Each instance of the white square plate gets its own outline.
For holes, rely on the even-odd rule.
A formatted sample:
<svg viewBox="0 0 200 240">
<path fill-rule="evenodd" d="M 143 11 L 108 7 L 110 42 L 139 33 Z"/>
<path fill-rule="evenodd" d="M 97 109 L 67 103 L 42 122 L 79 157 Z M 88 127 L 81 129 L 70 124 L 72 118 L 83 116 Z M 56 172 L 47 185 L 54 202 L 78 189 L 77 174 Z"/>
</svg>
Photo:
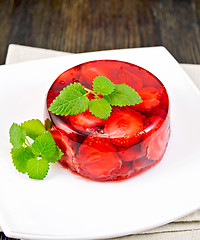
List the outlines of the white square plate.
<svg viewBox="0 0 200 240">
<path fill-rule="evenodd" d="M 54 240 L 67 239 L 95 239 L 112 237 L 135 233 L 165 224 L 188 214 L 200 208 L 200 193 L 199 189 L 200 177 L 200 95 L 198 90 L 176 61 L 165 48 L 161 47 L 150 48 L 130 49 L 97 52 L 74 55 L 23 63 L 0 67 L 0 108 L 1 112 L 0 123 L 0 187 L 2 195 L 0 199 L 0 225 L 7 236 L 26 239 L 50 239 Z M 120 182 L 100 183 L 87 180 L 73 174 L 55 164 L 51 166 L 51 171 L 46 179 L 42 181 L 31 180 L 25 175 L 19 174 L 14 167 L 10 156 L 9 129 L 13 122 L 20 123 L 28 119 L 37 118 L 43 120 L 43 111 L 46 94 L 51 84 L 60 73 L 73 66 L 83 62 L 97 59 L 113 59 L 131 62 L 148 70 L 158 77 L 163 83 L 168 91 L 171 107 L 171 136 L 166 153 L 162 161 L 152 169 L 134 178 Z"/>
</svg>

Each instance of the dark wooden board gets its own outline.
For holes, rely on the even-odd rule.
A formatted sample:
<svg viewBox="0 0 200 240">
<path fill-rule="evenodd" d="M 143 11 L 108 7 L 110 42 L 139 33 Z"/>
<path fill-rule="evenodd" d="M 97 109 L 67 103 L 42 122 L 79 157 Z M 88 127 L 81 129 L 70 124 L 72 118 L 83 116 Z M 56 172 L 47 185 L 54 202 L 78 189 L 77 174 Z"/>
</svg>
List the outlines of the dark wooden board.
<svg viewBox="0 0 200 240">
<path fill-rule="evenodd" d="M 0 64 L 4 63 L 8 45 L 12 43 L 77 53 L 82 52 L 110 49 L 156 46 L 161 45 L 165 46 L 180 63 L 200 63 L 200 0 L 137 0 L 51 0 L 0 0 Z"/>
</svg>

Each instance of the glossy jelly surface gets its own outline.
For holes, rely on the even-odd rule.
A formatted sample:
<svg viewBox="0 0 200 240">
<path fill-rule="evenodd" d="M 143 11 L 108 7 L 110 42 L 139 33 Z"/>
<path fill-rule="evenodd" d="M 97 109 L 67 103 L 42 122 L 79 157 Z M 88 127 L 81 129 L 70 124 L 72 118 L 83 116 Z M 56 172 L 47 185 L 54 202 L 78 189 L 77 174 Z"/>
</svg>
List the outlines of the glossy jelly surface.
<svg viewBox="0 0 200 240">
<path fill-rule="evenodd" d="M 125 179 L 139 174 L 149 169 L 157 164 L 162 158 L 164 154 L 169 140 L 170 132 L 169 109 L 169 99 L 165 88 L 161 82 L 152 74 L 139 66 L 124 62 L 112 60 L 99 60 L 81 64 L 70 69 L 61 74 L 54 82 L 48 91 L 45 108 L 46 114 L 46 123 L 51 123 L 50 131 L 56 143 L 60 147 L 64 154 L 59 161 L 60 164 L 71 171 L 87 178 L 98 181 L 113 181 Z M 136 90 L 142 98 L 143 102 L 132 106 L 118 107 L 113 105 L 111 116 L 106 120 L 94 116 L 88 111 L 80 114 L 69 116 L 58 116 L 48 111 L 48 108 L 52 102 L 59 94 L 62 89 L 71 83 L 80 82 L 84 87 L 92 89 L 93 79 L 98 76 L 104 76 L 108 78 L 115 84 L 121 84 L 125 83 Z M 88 98 L 94 97 L 89 94 Z"/>
</svg>

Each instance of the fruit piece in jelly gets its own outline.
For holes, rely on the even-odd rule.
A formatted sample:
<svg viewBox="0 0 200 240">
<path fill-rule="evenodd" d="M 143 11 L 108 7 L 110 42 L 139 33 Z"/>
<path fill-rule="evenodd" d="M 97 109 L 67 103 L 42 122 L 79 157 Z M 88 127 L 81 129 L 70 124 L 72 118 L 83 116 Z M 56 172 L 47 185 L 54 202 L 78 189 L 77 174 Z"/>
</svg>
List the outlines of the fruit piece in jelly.
<svg viewBox="0 0 200 240">
<path fill-rule="evenodd" d="M 134 105 L 133 107 L 135 110 L 142 111 L 148 111 L 152 110 L 152 109 L 160 104 L 160 95 L 159 91 L 155 88 L 151 87 L 145 87 L 147 88 L 142 88 L 142 89 L 138 91 L 138 93 L 141 97 L 143 101 L 139 104 Z"/>
<path fill-rule="evenodd" d="M 141 149 L 141 145 L 140 143 L 135 145 L 134 145 L 130 147 L 119 147 L 117 148 L 119 157 L 121 158 L 123 162 L 129 162 L 134 160 L 137 159 L 142 158 L 140 157 L 144 156 L 144 152 Z"/>
<path fill-rule="evenodd" d="M 142 157 L 142 158 L 134 160 L 132 164 L 132 168 L 137 172 L 142 170 L 146 170 L 146 168 L 148 168 L 154 165 L 155 163 L 153 160 L 145 158 L 146 157 Z"/>
<path fill-rule="evenodd" d="M 61 131 L 57 130 L 55 127 L 51 129 L 50 132 L 56 143 L 56 144 L 61 150 L 64 154 L 59 161 L 61 164 L 67 168 L 68 168 L 72 171 L 76 171 L 76 169 L 73 160 L 74 162 L 75 155 L 75 151 L 73 148 L 71 143 L 69 139 L 66 135 L 66 134 Z"/>
<path fill-rule="evenodd" d="M 84 143 L 80 146 L 77 158 L 76 157 L 75 162 L 77 166 L 77 172 L 82 175 L 86 177 L 88 177 L 95 180 L 101 180 L 101 181 L 110 179 L 120 168 L 122 164 L 122 162 L 116 152 L 116 148 L 104 138 L 99 137 L 94 135 L 95 136 L 88 136 Z"/>
<path fill-rule="evenodd" d="M 142 139 L 143 140 L 147 138 L 153 134 L 159 129 L 162 124 L 163 124 L 164 120 L 160 115 L 156 116 L 158 115 L 153 115 L 149 116 L 149 117 L 145 119 L 144 124 L 144 133 Z M 166 113 L 165 114 L 166 116 Z"/>
<path fill-rule="evenodd" d="M 50 113 L 49 116 L 49 117 L 56 127 L 56 129 L 57 129 L 64 133 L 67 137 L 75 142 L 78 141 L 78 137 L 77 133 L 72 127 L 69 121 L 68 117 L 62 116 L 59 117 L 59 118 L 54 114 Z"/>
<path fill-rule="evenodd" d="M 117 171 L 111 179 L 113 180 L 117 180 L 129 178 L 134 172 L 134 169 L 132 167 L 132 162 L 123 162 L 120 169 Z"/>
<path fill-rule="evenodd" d="M 108 78 L 115 84 L 122 84 L 124 83 L 128 85 L 136 90 L 141 89 L 143 84 L 141 78 L 136 75 L 133 71 L 140 68 L 138 67 L 128 63 L 124 64 L 120 61 L 110 60 L 111 61 L 106 61 L 106 65 L 104 62 L 96 61 L 90 62 L 83 65 L 81 70 L 80 83 L 84 85 L 89 88 L 92 88 L 92 83 L 94 78 L 98 76 L 104 76 Z M 115 66 L 114 68 L 112 67 Z"/>
<path fill-rule="evenodd" d="M 109 141 L 110 141 L 114 144 L 120 146 L 128 147 L 139 142 L 141 138 L 141 133 L 143 129 L 143 126 L 142 115 L 135 111 L 130 109 L 124 109 L 126 110 L 117 111 L 113 111 L 110 116 L 107 120 L 105 124 L 104 131 L 108 135 Z"/>
<path fill-rule="evenodd" d="M 168 119 L 165 120 L 165 121 L 155 133 L 149 136 L 146 140 L 142 142 L 142 148 L 144 152 L 145 150 L 145 156 L 149 159 L 151 159 L 157 161 L 161 160 L 165 152 L 166 148 L 166 142 L 168 142 L 170 131 L 168 124 Z"/>
<path fill-rule="evenodd" d="M 70 122 L 73 127 L 79 131 L 88 132 L 94 132 L 100 128 L 105 124 L 105 119 L 101 119 L 98 117 L 97 117 L 92 114 L 91 114 L 88 110 L 80 114 L 70 116 L 69 119 Z"/>
</svg>

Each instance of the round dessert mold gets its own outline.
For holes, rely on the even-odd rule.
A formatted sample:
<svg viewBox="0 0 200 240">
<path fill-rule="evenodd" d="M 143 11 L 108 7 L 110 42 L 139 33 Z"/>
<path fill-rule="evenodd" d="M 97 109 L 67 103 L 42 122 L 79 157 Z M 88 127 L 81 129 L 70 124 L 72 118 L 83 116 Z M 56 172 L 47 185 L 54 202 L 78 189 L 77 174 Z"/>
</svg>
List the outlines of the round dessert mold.
<svg viewBox="0 0 200 240">
<path fill-rule="evenodd" d="M 157 164 L 162 158 L 165 152 L 169 140 L 170 132 L 169 103 L 168 95 L 165 88 L 158 78 L 146 70 L 136 65 L 125 62 L 114 60 L 98 60 L 81 64 L 70 69 L 61 74 L 54 82 L 48 91 L 45 108 L 46 114 L 46 123 L 51 123 L 50 131 L 57 145 L 60 147 L 64 154 L 58 163 L 75 173 L 87 178 L 98 181 L 113 181 L 125 179 L 139 174 L 149 169 Z M 141 97 L 143 102 L 135 105 L 122 107 L 112 106 L 111 116 L 106 120 L 98 118 L 91 114 L 88 110 L 80 114 L 69 116 L 59 116 L 51 113 L 48 109 L 53 100 L 57 97 L 62 89 L 71 83 L 79 82 L 86 88 L 92 89 L 93 79 L 98 76 L 104 76 L 108 78 L 115 84 L 126 84 L 135 89 Z M 88 97 L 90 100 L 94 97 L 89 94 Z"/>
</svg>

